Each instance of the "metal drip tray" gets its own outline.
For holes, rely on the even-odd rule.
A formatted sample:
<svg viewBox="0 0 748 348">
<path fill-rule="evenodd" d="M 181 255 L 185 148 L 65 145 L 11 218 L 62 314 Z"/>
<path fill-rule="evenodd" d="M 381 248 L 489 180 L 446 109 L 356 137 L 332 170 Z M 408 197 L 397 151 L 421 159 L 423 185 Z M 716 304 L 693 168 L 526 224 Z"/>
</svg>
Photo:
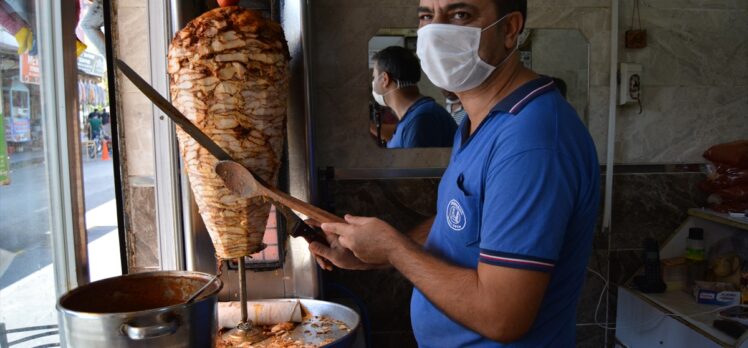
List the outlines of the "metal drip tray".
<svg viewBox="0 0 748 348">
<path fill-rule="evenodd" d="M 355 340 L 357 331 L 360 325 L 360 317 L 354 310 L 342 305 L 325 301 L 309 299 L 299 299 L 303 313 L 302 322 L 297 324 L 292 330 L 285 331 L 281 334 L 251 345 L 254 348 L 295 346 L 300 347 L 352 347 Z M 234 345 L 219 338 L 218 347 L 245 347 L 242 345 Z M 267 300 L 253 300 L 252 302 L 288 301 L 291 299 L 269 299 Z"/>
</svg>

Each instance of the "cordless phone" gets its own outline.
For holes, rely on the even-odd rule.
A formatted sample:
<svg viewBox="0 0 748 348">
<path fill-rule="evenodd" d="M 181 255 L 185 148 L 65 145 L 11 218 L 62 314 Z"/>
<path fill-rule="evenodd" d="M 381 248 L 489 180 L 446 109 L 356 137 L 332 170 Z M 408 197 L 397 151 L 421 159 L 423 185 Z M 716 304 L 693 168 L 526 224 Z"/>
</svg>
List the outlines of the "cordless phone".
<svg viewBox="0 0 748 348">
<path fill-rule="evenodd" d="M 634 284 L 636 288 L 645 293 L 661 293 L 665 291 L 666 285 L 662 278 L 659 253 L 659 247 L 657 241 L 651 238 L 645 239 L 643 244 L 644 274 L 634 278 Z"/>
</svg>

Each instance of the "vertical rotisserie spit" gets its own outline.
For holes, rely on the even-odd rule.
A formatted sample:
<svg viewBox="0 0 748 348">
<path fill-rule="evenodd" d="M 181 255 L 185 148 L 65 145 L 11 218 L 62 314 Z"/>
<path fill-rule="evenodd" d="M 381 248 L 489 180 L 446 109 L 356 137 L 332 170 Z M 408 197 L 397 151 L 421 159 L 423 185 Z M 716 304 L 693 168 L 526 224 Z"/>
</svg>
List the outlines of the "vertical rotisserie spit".
<svg viewBox="0 0 748 348">
<path fill-rule="evenodd" d="M 170 90 L 173 103 L 188 118 L 235 159 L 268 182 L 275 184 L 281 161 L 286 123 L 288 48 L 280 25 L 263 18 L 260 13 L 237 7 L 226 7 L 212 10 L 193 20 L 175 35 L 168 53 L 168 72 L 170 76 Z M 227 189 L 214 170 L 217 160 L 188 135 L 177 129 L 180 151 L 198 207 L 215 247 L 217 256 L 222 259 L 231 259 L 249 255 L 263 249 L 262 241 L 270 205 L 260 198 L 243 199 Z"/>
</svg>

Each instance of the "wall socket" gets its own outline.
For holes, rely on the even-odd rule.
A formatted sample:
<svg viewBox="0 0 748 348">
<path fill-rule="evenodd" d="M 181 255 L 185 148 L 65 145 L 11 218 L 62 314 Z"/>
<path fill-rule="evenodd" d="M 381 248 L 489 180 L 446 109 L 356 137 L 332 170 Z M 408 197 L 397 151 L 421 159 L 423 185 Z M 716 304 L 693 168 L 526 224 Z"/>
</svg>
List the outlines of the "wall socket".
<svg viewBox="0 0 748 348">
<path fill-rule="evenodd" d="M 618 105 L 623 105 L 631 103 L 638 103 L 641 91 L 641 81 L 642 67 L 640 64 L 620 63 L 618 85 Z"/>
</svg>

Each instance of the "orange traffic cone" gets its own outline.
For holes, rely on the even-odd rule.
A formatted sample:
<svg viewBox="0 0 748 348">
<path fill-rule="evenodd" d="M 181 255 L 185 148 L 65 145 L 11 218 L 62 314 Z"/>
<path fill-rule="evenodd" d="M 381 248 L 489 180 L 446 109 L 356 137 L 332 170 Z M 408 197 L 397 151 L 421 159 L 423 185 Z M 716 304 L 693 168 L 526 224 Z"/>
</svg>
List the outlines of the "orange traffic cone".
<svg viewBox="0 0 748 348">
<path fill-rule="evenodd" d="M 102 155 L 101 159 L 105 161 L 110 159 L 108 147 L 108 141 L 105 140 L 104 142 L 103 140 Z"/>
</svg>

